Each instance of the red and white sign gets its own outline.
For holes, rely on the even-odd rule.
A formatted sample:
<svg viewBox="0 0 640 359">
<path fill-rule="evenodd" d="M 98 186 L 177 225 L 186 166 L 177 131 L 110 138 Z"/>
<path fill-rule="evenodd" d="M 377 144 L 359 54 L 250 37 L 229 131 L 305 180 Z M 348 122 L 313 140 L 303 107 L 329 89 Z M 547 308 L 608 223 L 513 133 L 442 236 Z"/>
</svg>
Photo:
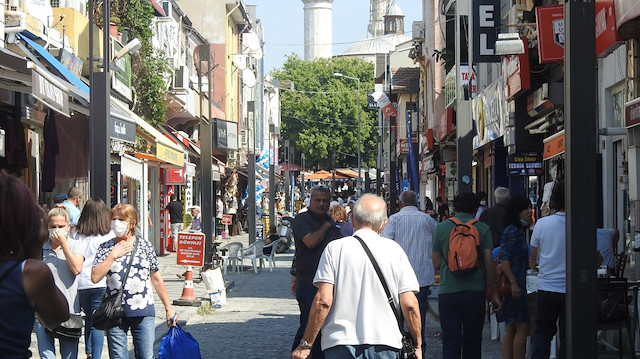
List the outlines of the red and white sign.
<svg viewBox="0 0 640 359">
<path fill-rule="evenodd" d="M 184 170 L 182 169 L 167 169 L 166 172 L 167 176 L 166 177 L 166 184 L 178 184 L 180 185 L 185 184 L 185 179 Z"/>
<path fill-rule="evenodd" d="M 372 93 L 372 96 L 377 103 L 378 106 L 381 110 L 386 120 L 389 121 L 391 117 L 397 117 L 397 112 L 395 108 L 385 93 L 380 91 L 375 91 L 377 92 Z"/>
<path fill-rule="evenodd" d="M 232 215 L 223 215 L 221 221 L 222 224 L 227 225 L 231 225 L 232 223 Z"/>
<path fill-rule="evenodd" d="M 529 59 L 527 40 L 526 38 L 522 38 L 525 50 L 524 54 L 520 55 L 510 55 L 502 57 L 502 65 L 503 75 L 505 82 L 505 96 L 507 100 L 511 100 L 530 88 L 530 82 Z"/>
<path fill-rule="evenodd" d="M 202 233 L 179 232 L 178 234 L 177 249 L 177 264 L 187 266 L 203 266 L 204 262 L 205 240 L 205 235 Z"/>
<path fill-rule="evenodd" d="M 564 26 L 564 5 L 555 5 L 551 6 L 540 6 L 536 7 L 536 20 L 538 32 L 538 38 L 539 42 L 538 47 L 539 63 L 546 63 L 563 61 L 564 57 L 564 39 L 565 35 Z"/>
<path fill-rule="evenodd" d="M 625 127 L 632 127 L 640 124 L 640 98 L 637 98 L 625 104 Z"/>
<path fill-rule="evenodd" d="M 596 0 L 595 7 L 596 14 L 595 15 L 596 57 L 606 57 L 623 43 L 623 41 L 617 30 L 615 13 L 613 0 Z"/>
</svg>

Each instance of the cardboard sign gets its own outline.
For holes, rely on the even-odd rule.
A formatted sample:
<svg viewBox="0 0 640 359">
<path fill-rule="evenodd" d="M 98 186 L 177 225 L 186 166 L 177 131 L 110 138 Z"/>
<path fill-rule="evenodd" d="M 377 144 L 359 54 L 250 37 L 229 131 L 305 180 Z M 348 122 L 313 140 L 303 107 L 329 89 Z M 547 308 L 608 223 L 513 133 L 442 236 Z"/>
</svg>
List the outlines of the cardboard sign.
<svg viewBox="0 0 640 359">
<path fill-rule="evenodd" d="M 221 221 L 222 224 L 227 225 L 232 225 L 232 215 L 223 215 Z"/>
<path fill-rule="evenodd" d="M 202 233 L 178 232 L 177 251 L 177 265 L 194 266 L 203 266 L 204 262 L 205 239 L 205 235 Z"/>
</svg>

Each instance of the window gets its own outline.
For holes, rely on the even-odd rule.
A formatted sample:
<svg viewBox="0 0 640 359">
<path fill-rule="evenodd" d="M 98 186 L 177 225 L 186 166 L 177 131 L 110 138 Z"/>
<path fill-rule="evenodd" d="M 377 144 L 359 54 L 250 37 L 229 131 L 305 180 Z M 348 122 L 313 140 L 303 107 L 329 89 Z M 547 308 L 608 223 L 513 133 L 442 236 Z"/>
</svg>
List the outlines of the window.
<svg viewBox="0 0 640 359">
<path fill-rule="evenodd" d="M 625 127 L 624 120 L 624 89 L 621 89 L 612 93 L 612 127 Z"/>
<path fill-rule="evenodd" d="M 60 0 L 50 0 L 50 3 L 51 7 L 55 8 L 59 8 L 60 6 Z"/>
</svg>

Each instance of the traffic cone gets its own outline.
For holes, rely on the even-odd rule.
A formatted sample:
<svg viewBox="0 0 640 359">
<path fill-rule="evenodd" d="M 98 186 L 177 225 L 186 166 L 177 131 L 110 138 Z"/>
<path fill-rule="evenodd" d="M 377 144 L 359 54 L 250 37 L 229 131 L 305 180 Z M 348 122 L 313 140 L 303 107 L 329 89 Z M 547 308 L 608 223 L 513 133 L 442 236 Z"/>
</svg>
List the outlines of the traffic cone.
<svg viewBox="0 0 640 359">
<path fill-rule="evenodd" d="M 185 275 L 185 283 L 183 288 L 182 295 L 178 300 L 174 300 L 173 304 L 176 305 L 197 306 L 201 306 L 201 302 L 195 298 L 194 291 L 192 270 L 191 266 L 188 266 Z"/>
</svg>

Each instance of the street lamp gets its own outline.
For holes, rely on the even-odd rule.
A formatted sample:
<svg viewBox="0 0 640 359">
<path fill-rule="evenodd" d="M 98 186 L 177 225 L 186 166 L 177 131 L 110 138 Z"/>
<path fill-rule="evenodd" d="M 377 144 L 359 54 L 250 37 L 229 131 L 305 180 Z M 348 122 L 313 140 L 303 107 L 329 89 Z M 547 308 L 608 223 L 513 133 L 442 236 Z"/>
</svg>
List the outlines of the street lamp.
<svg viewBox="0 0 640 359">
<path fill-rule="evenodd" d="M 358 167 L 357 190 L 357 194 L 360 195 L 361 193 L 361 144 L 360 113 L 361 109 L 360 102 L 360 79 L 342 74 L 342 73 L 337 72 L 333 75 L 337 77 L 342 77 L 353 80 L 357 81 L 358 94 L 357 98 L 358 116 L 357 132 L 358 140 L 358 150 L 357 159 Z"/>
</svg>

